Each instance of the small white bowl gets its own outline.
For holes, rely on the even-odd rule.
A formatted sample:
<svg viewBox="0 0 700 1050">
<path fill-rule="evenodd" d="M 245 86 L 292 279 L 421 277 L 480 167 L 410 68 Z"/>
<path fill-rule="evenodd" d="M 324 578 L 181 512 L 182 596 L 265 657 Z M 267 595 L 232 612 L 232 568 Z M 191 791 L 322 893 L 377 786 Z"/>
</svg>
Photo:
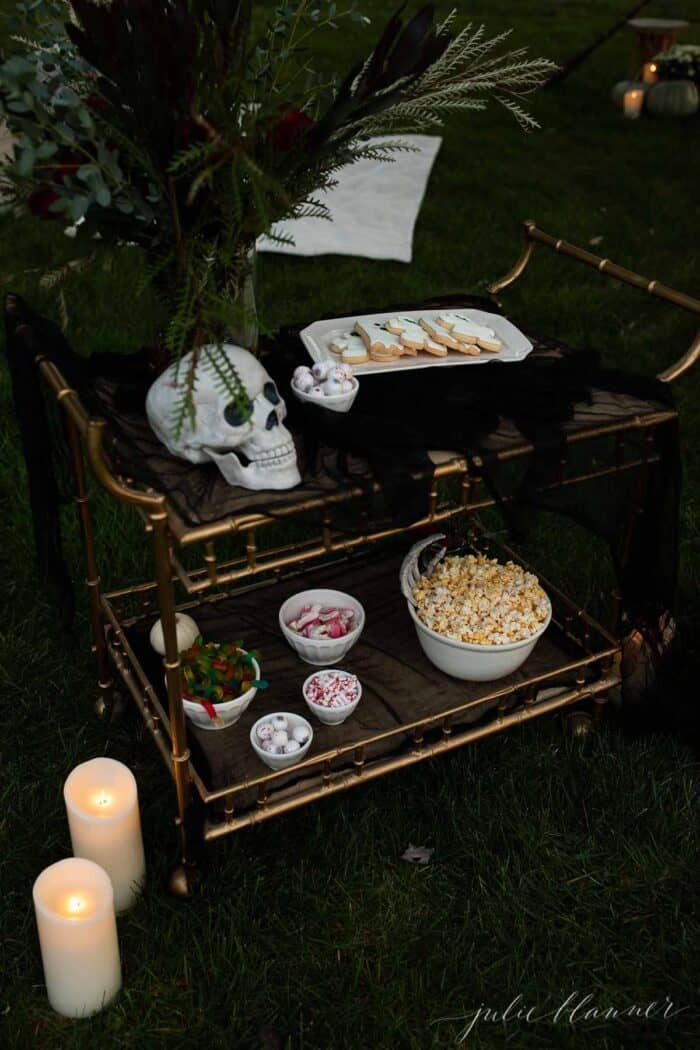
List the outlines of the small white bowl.
<svg viewBox="0 0 700 1050">
<path fill-rule="evenodd" d="M 517 670 L 531 654 L 538 640 L 548 627 L 552 616 L 551 604 L 548 599 L 549 610 L 546 620 L 532 636 L 524 640 L 500 645 L 489 645 L 461 642 L 441 635 L 426 626 L 420 619 L 412 604 L 407 602 L 408 609 L 415 625 L 419 641 L 427 657 L 436 667 L 452 677 L 468 681 L 491 681 L 505 677 Z"/>
<path fill-rule="evenodd" d="M 303 661 L 316 666 L 331 666 L 341 661 L 360 637 L 365 624 L 365 612 L 359 601 L 346 593 L 331 589 L 315 589 L 300 592 L 285 601 L 279 609 L 279 624 L 284 636 Z M 308 639 L 288 627 L 286 622 L 295 620 L 305 606 L 314 604 L 350 608 L 354 609 L 356 626 L 344 637 L 336 639 Z"/>
<path fill-rule="evenodd" d="M 303 695 L 309 709 L 321 722 L 327 725 L 340 725 L 352 714 L 357 707 L 362 695 L 362 687 L 358 678 L 357 680 L 358 694 L 355 700 L 340 707 L 331 708 L 320 705 L 310 699 L 307 693 L 307 688 L 316 675 L 323 672 L 315 672 L 305 680 L 303 687 Z M 340 675 L 350 676 L 350 672 L 334 668 L 326 669 Z"/>
<path fill-rule="evenodd" d="M 279 770 L 293 766 L 306 756 L 313 739 L 313 729 L 309 722 L 301 716 L 293 713 L 285 712 L 271 712 L 256 720 L 250 731 L 250 742 L 257 756 L 270 768 L 274 770 Z M 309 730 L 309 738 L 298 750 L 289 754 L 278 755 L 264 751 L 257 740 L 257 729 L 260 724 L 271 720 L 282 714 L 288 720 L 288 725 L 291 730 L 299 726 L 303 726 Z"/>
<path fill-rule="evenodd" d="M 183 696 L 182 700 L 185 713 L 189 720 L 203 730 L 219 730 L 235 724 L 246 710 L 254 698 L 258 690 L 254 687 L 235 699 L 214 705 L 217 714 L 222 724 L 213 721 L 201 703 L 187 699 Z M 260 679 L 260 668 L 257 661 L 252 660 L 256 679 Z"/>
<path fill-rule="evenodd" d="M 291 388 L 298 400 L 315 404 L 335 412 L 346 413 L 350 410 L 359 390 L 359 380 L 354 376 L 349 380 L 353 385 L 353 389 L 344 393 L 332 395 L 317 395 L 301 391 L 292 381 Z"/>
</svg>

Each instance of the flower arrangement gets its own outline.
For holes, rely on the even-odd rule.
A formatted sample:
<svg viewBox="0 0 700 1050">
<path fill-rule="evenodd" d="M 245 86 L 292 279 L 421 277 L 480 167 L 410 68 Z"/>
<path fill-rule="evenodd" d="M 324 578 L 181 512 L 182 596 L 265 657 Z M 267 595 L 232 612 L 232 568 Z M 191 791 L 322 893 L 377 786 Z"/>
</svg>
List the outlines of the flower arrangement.
<svg viewBox="0 0 700 1050">
<path fill-rule="evenodd" d="M 674 80 L 685 79 L 694 81 L 700 87 L 700 45 L 690 44 L 675 44 L 666 51 L 654 57 L 654 62 L 661 80 Z"/>
<path fill-rule="evenodd" d="M 256 650 L 246 651 L 243 647 L 243 642 L 223 643 L 205 642 L 199 635 L 193 645 L 181 655 L 181 671 L 183 683 L 183 695 L 185 699 L 202 704 L 213 719 L 216 715 L 215 706 L 241 697 L 252 688 L 265 689 L 269 684 L 256 676 L 255 661 L 259 666 L 260 654 Z"/>
<path fill-rule="evenodd" d="M 526 131 L 538 126 L 522 102 L 556 68 L 549 60 L 528 58 L 525 49 L 504 49 L 508 32 L 488 39 L 482 26 L 457 29 L 455 11 L 435 25 L 432 2 L 404 22 L 402 9 L 390 18 L 372 51 L 339 82 L 312 69 L 314 34 L 347 18 L 359 26 L 367 23 L 354 0 L 340 13 L 335 0 L 292 0 L 261 17 L 250 0 L 35 0 L 21 4 L 22 33 L 14 38 L 22 49 L 0 64 L 0 113 L 15 137 L 14 155 L 3 172 L 5 205 L 65 223 L 85 252 L 63 269 L 72 273 L 114 247 L 137 246 L 147 254 L 146 280 L 159 288 L 169 313 L 164 346 L 174 360 L 195 349 L 177 411 L 179 428 L 194 415 L 193 393 L 200 348 L 206 344 L 222 386 L 244 415 L 250 408 L 235 371 L 216 345 L 246 322 L 243 287 L 248 277 L 248 258 L 257 238 L 284 217 L 330 216 L 317 191 L 332 186 L 338 169 L 366 156 L 390 161 L 393 152 L 404 148 L 400 134 L 439 127 L 448 115 L 483 110 L 491 100 L 503 105 Z"/>
</svg>

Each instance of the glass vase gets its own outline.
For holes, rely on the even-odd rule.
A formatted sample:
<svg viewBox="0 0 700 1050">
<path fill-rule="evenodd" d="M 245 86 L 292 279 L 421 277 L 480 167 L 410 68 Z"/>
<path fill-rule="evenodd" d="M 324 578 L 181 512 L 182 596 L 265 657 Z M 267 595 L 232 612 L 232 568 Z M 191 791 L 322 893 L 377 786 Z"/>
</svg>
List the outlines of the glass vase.
<svg viewBox="0 0 700 1050">
<path fill-rule="evenodd" d="M 256 302 L 257 282 L 257 253 L 255 244 L 243 250 L 243 259 L 242 264 L 228 284 L 227 292 L 232 298 L 236 306 L 236 319 L 231 325 L 225 336 L 225 341 L 241 347 L 257 355 L 259 328 Z"/>
</svg>

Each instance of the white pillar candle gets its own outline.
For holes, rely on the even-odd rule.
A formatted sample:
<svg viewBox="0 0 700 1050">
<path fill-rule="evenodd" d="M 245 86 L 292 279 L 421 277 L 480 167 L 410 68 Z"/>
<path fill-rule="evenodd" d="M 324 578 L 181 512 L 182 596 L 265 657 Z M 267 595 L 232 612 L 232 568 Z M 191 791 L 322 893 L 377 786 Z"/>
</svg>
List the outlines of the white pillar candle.
<svg viewBox="0 0 700 1050">
<path fill-rule="evenodd" d="M 69 775 L 64 785 L 64 795 L 74 855 L 94 861 L 108 873 L 113 885 L 116 912 L 120 912 L 130 907 L 138 896 L 145 877 L 145 862 L 140 821 L 136 781 L 130 770 L 122 764 L 110 758 L 100 757 L 79 765 Z"/>
<path fill-rule="evenodd" d="M 644 99 L 644 90 L 640 88 L 638 89 L 630 89 L 626 91 L 623 97 L 623 109 L 625 117 L 635 119 L 639 117 L 641 113 Z"/>
<path fill-rule="evenodd" d="M 33 897 L 48 999 L 54 1010 L 67 1017 L 79 1017 L 95 1013 L 112 1000 L 121 987 L 121 969 L 111 880 L 97 864 L 89 860 L 70 858 L 54 864 L 43 871 L 34 883 Z"/>
</svg>

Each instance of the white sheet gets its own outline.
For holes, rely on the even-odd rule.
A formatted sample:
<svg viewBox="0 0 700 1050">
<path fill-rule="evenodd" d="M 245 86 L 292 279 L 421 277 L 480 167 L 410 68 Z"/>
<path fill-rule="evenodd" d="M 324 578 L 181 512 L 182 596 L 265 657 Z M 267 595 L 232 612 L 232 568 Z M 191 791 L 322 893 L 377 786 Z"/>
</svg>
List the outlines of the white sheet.
<svg viewBox="0 0 700 1050">
<path fill-rule="evenodd" d="M 418 152 L 394 153 L 392 163 L 368 160 L 361 160 L 341 171 L 337 177 L 338 185 L 331 190 L 317 195 L 330 209 L 333 221 L 311 218 L 283 221 L 274 228 L 276 232 L 293 236 L 295 245 L 280 245 L 264 236 L 258 240 L 258 250 L 304 256 L 337 254 L 411 263 L 414 226 L 424 197 L 431 170 L 442 141 L 440 137 L 421 135 L 403 135 L 373 139 L 378 143 L 399 138 L 417 148 Z"/>
</svg>

